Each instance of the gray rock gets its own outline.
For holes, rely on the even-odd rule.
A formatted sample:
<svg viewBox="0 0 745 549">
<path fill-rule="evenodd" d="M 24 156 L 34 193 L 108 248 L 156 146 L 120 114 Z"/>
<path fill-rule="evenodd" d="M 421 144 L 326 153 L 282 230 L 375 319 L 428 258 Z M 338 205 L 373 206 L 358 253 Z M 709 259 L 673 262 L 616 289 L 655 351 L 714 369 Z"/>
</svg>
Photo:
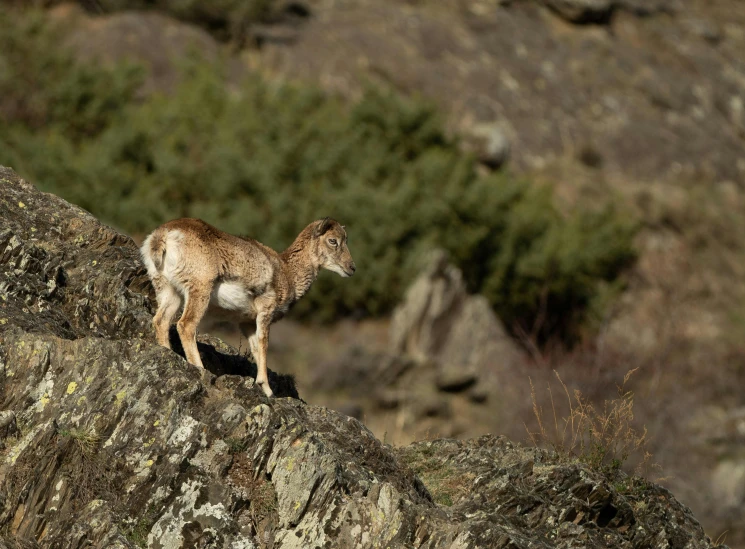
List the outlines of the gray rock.
<svg viewBox="0 0 745 549">
<path fill-rule="evenodd" d="M 6 410 L 1 412 L 0 413 L 0 440 L 8 436 L 14 435 L 17 431 L 16 417 L 14 412 L 11 410 Z"/>
<path fill-rule="evenodd" d="M 492 169 L 497 169 L 503 166 L 508 160 L 510 153 L 510 142 L 501 125 L 497 123 L 483 123 L 466 130 L 467 134 L 466 139 L 466 149 L 472 151 L 481 163 Z"/>
<path fill-rule="evenodd" d="M 390 410 L 397 409 L 400 405 L 402 400 L 402 396 L 398 390 L 383 388 L 375 392 L 375 403 L 378 408 L 384 410 Z"/>
<path fill-rule="evenodd" d="M 478 404 L 482 404 L 486 403 L 489 398 L 489 391 L 484 387 L 475 386 L 468 393 L 468 397 L 470 401 Z"/>
<path fill-rule="evenodd" d="M 441 418 L 448 419 L 452 417 L 453 413 L 449 402 L 435 394 L 424 394 L 413 398 L 411 406 L 413 415 L 419 419 L 426 418 Z"/>
<path fill-rule="evenodd" d="M 438 389 L 445 392 L 460 393 L 470 388 L 477 383 L 478 377 L 475 372 L 464 368 L 451 366 L 440 369 L 435 379 L 435 383 Z"/>
<path fill-rule="evenodd" d="M 506 366 L 518 363 L 521 358 L 521 353 L 515 342 L 508 336 L 503 326 L 483 296 L 467 294 L 461 271 L 449 263 L 445 252 L 437 251 L 432 254 L 424 270 L 408 290 L 402 304 L 395 309 L 391 323 L 390 336 L 393 350 L 411 356 L 420 361 L 433 361 L 445 366 L 460 365 L 467 371 L 477 371 L 485 367 Z"/>
<path fill-rule="evenodd" d="M 612 0 L 543 0 L 543 3 L 559 14 L 564 18 L 574 23 L 594 23 L 607 22 L 611 15 L 616 3 Z"/>
</svg>

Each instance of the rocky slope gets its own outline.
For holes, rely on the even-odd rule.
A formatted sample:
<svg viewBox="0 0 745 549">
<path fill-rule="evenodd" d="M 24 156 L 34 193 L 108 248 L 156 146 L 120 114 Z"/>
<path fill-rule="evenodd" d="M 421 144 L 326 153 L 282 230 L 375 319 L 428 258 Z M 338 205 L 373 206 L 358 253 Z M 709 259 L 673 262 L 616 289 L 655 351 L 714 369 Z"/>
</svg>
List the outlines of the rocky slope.
<svg viewBox="0 0 745 549">
<path fill-rule="evenodd" d="M 465 442 L 438 440 L 395 449 L 380 443 L 359 421 L 321 407 L 308 406 L 298 398 L 291 378 L 274 375 L 270 381 L 281 398 L 268 400 L 253 385 L 254 365 L 234 350 L 214 339 L 202 338 L 201 350 L 209 371 L 202 376 L 179 355 L 155 344 L 149 327 L 152 304 L 149 287 L 133 242 L 62 199 L 41 193 L 4 167 L 0 171 L 0 497 L 0 547 L 239 548 L 266 547 L 601 547 L 708 548 L 713 546 L 689 511 L 659 486 L 631 481 L 620 473 L 611 478 L 539 450 L 515 446 L 503 438 L 489 436 Z"/>
</svg>

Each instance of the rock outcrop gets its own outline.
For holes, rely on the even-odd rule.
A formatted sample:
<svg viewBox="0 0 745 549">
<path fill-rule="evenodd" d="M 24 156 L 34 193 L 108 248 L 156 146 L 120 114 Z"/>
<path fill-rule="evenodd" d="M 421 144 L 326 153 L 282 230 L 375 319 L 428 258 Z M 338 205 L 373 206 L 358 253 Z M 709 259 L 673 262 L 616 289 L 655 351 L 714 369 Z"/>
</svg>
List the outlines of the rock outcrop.
<svg viewBox="0 0 745 549">
<path fill-rule="evenodd" d="M 277 394 L 290 398 L 266 399 L 253 383 L 254 367 L 246 358 L 217 340 L 202 337 L 200 346 L 208 371 L 203 376 L 176 353 L 155 344 L 149 328 L 152 306 L 150 291 L 133 242 L 74 206 L 38 191 L 5 168 L 0 176 L 0 547 L 121 548 L 387 547 L 476 548 L 620 547 L 702 549 L 714 546 L 688 511 L 661 487 L 633 481 L 620 473 L 611 478 L 540 450 L 520 447 L 493 435 L 466 442 L 439 440 L 395 450 L 377 440 L 360 421 L 320 407 L 309 406 L 297 398 L 291 379 L 274 375 L 270 380 Z"/>
<path fill-rule="evenodd" d="M 446 253 L 440 250 L 432 253 L 424 270 L 407 291 L 403 302 L 394 311 L 391 326 L 391 343 L 394 351 L 407 354 L 418 359 L 435 360 L 443 364 L 459 364 L 466 369 L 480 369 L 488 363 L 517 364 L 520 360 L 520 352 L 512 338 L 508 334 L 484 296 L 468 295 L 461 271 L 449 262 Z"/>
</svg>

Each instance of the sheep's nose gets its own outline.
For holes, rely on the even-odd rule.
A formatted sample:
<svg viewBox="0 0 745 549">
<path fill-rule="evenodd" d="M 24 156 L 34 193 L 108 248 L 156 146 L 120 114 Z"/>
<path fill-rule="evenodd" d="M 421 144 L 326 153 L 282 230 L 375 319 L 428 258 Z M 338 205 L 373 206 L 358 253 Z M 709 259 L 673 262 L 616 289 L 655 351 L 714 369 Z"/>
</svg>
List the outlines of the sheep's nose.
<svg viewBox="0 0 745 549">
<path fill-rule="evenodd" d="M 355 263 L 351 263 L 350 268 L 351 272 L 354 273 L 356 272 L 356 267 Z"/>
</svg>

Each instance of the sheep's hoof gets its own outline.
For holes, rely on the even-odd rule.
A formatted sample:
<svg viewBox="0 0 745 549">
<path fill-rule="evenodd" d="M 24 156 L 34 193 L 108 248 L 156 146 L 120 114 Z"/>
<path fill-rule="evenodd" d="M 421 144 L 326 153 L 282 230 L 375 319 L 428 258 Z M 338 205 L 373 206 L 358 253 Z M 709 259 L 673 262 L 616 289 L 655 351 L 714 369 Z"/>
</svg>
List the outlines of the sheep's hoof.
<svg viewBox="0 0 745 549">
<path fill-rule="evenodd" d="M 274 394 L 269 386 L 268 382 L 257 382 L 267 398 L 274 398 Z"/>
</svg>

